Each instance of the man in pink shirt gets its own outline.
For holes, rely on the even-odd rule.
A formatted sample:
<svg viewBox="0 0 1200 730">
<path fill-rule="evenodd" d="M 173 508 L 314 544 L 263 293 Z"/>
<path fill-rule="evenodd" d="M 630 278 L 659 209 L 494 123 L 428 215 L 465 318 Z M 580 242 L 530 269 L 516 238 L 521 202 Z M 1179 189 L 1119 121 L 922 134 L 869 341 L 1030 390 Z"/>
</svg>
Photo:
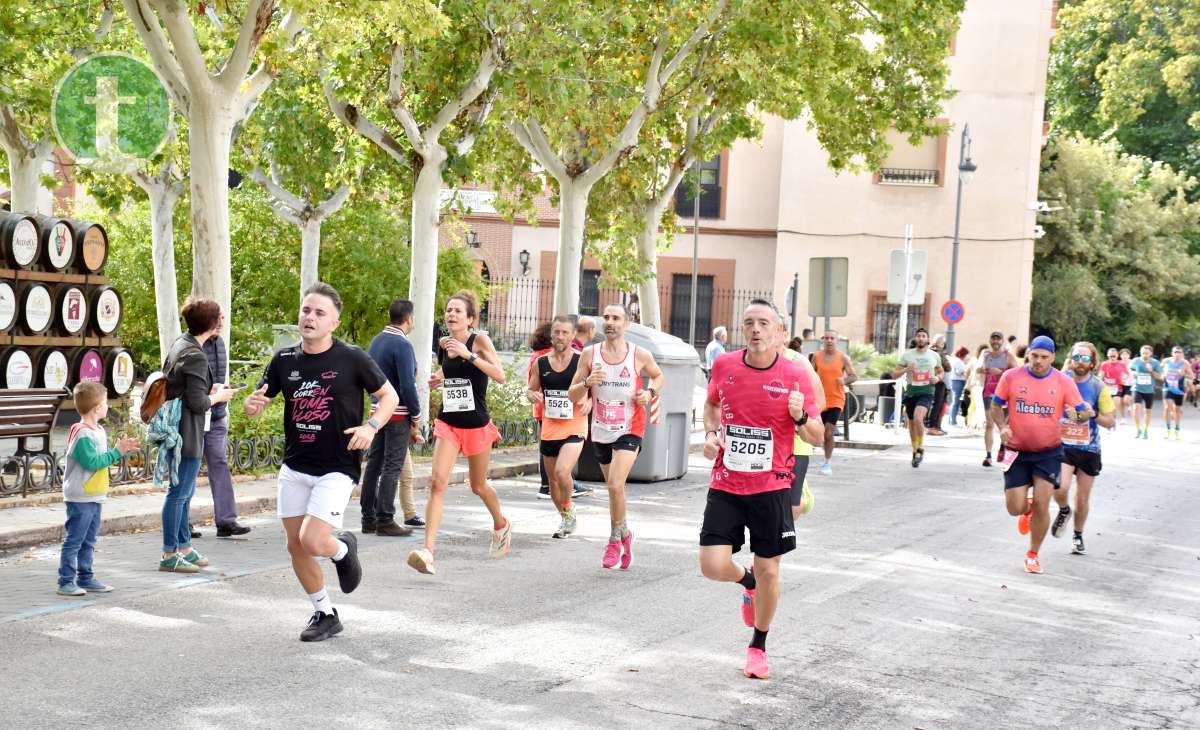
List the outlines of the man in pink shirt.
<svg viewBox="0 0 1200 730">
<path fill-rule="evenodd" d="M 700 562 L 702 574 L 710 580 L 740 584 L 744 589 L 741 612 L 744 624 L 753 630 L 744 671 L 745 677 L 769 679 L 765 641 L 780 597 L 779 571 L 782 555 L 795 549 L 796 539 L 791 504 L 795 436 L 817 446 L 822 442 L 823 430 L 813 380 L 802 366 L 784 358 L 780 351 L 783 318 L 771 303 L 755 298 L 744 311 L 742 326 L 747 348 L 719 356 L 713 365 L 703 417 L 706 431 L 705 457 L 715 461 L 700 534 Z M 748 532 L 754 567 L 746 569 L 732 558 L 744 546 Z"/>
<path fill-rule="evenodd" d="M 1051 338 L 1039 335 L 1028 347 L 1025 366 L 1003 372 L 992 399 L 991 412 L 1001 430 L 1002 449 L 999 461 L 1004 473 L 1006 506 L 1010 514 L 1018 517 L 1018 532 L 1030 535 L 1030 547 L 1025 559 L 1025 571 L 1032 573 L 1042 573 L 1038 552 L 1049 527 L 1049 505 L 1053 490 L 1058 489 L 1063 455 L 1060 425 L 1062 419 L 1086 422 L 1096 414 L 1083 400 L 1072 377 L 1053 368 L 1055 344 Z"/>
</svg>

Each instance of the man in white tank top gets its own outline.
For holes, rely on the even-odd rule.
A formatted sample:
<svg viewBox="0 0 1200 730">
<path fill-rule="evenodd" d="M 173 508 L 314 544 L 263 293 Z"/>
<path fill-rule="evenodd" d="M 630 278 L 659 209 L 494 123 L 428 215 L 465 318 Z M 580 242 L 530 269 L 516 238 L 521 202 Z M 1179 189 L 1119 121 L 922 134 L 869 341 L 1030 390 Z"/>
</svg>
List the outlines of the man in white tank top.
<svg viewBox="0 0 1200 730">
<path fill-rule="evenodd" d="M 660 391 L 664 375 L 650 353 L 628 342 L 624 337 L 629 315 L 621 304 L 606 306 L 603 315 L 604 342 L 584 349 L 568 395 L 576 403 L 582 402 L 590 391 L 593 403 L 591 437 L 598 461 L 605 476 L 609 499 L 611 533 L 602 561 L 602 567 L 628 569 L 632 563 L 633 534 L 626 525 L 625 483 L 641 446 L 647 419 L 646 406 Z M 641 380 L 643 373 L 650 378 L 649 386 L 643 390 Z"/>
</svg>

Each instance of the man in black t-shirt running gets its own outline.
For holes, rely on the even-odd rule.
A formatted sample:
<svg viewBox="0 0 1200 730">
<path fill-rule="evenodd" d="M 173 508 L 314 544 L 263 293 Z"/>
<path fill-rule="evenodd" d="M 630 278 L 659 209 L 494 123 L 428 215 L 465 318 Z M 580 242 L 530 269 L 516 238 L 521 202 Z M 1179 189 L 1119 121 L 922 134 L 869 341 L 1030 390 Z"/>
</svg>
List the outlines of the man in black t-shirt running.
<svg viewBox="0 0 1200 730">
<path fill-rule="evenodd" d="M 362 579 L 355 535 L 341 530 L 344 513 L 359 477 L 363 450 L 368 448 L 381 424 L 388 422 L 398 402 L 397 393 L 371 358 L 361 349 L 331 336 L 340 323 L 341 301 L 337 291 L 320 282 L 306 290 L 298 316 L 302 344 L 278 351 L 268 365 L 261 385 L 245 400 L 245 415 L 257 418 L 275 395 L 284 394 L 285 456 L 278 478 L 278 513 L 284 527 L 295 574 L 311 599 L 315 611 L 301 634 L 301 641 L 321 641 L 343 630 L 326 590 L 318 556 L 333 559 L 343 594 L 352 592 Z M 363 424 L 363 391 L 377 399 L 376 415 Z"/>
</svg>

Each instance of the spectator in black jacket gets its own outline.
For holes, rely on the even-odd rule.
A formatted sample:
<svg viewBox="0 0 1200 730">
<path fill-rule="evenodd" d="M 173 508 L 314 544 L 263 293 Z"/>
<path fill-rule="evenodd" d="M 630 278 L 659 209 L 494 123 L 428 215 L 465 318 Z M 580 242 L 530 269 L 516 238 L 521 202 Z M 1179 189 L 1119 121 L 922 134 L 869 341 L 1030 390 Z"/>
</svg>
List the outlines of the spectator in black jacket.
<svg viewBox="0 0 1200 730">
<path fill-rule="evenodd" d="M 413 302 L 403 299 L 395 299 L 390 306 L 390 324 L 370 342 L 367 351 L 399 395 L 400 402 L 389 423 L 383 426 L 371 445 L 361 487 L 360 500 L 363 533 L 373 533 L 383 536 L 406 536 L 411 534 L 413 527 L 421 525 L 413 503 L 411 480 L 406 483 L 407 494 L 401 493 L 401 506 L 405 513 L 406 525 L 397 524 L 395 520 L 395 503 L 397 484 L 406 461 L 410 442 L 423 443 L 420 429 L 413 427 L 421 415 L 416 385 L 415 351 L 407 336 L 413 325 Z"/>
<path fill-rule="evenodd" d="M 222 384 L 213 384 L 202 345 L 220 332 L 221 309 L 214 300 L 202 298 L 189 298 L 181 309 L 188 331 L 179 336 L 169 351 L 163 371 L 166 379 L 166 399 L 180 399 L 182 407 L 178 429 L 181 453 L 177 479 L 172 479 L 163 507 L 162 517 L 164 538 L 159 571 L 195 573 L 210 562 L 192 548 L 188 514 L 204 450 L 205 426 L 212 406 L 230 401 L 235 391 Z"/>
</svg>

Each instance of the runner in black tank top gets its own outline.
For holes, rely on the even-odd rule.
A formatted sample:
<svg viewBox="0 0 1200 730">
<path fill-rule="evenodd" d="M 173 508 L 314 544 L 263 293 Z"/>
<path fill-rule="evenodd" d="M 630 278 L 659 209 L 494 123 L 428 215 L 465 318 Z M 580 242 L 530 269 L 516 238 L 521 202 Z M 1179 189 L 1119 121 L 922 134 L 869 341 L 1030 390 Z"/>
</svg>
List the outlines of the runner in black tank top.
<svg viewBox="0 0 1200 730">
<path fill-rule="evenodd" d="M 447 393 L 445 392 L 437 418 L 447 424 L 458 429 L 474 429 L 486 427 L 491 421 L 486 402 L 486 395 L 490 377 L 475 366 L 472 360 L 449 356 L 446 350 L 439 345 L 438 360 L 443 373 L 445 391 L 454 391 L 459 397 L 451 399 L 451 406 L 470 403 L 474 406 L 472 410 L 447 411 Z M 468 351 L 473 352 L 477 334 L 470 334 L 465 344 Z M 463 390 L 469 386 L 472 398 L 466 398 Z"/>
<path fill-rule="evenodd" d="M 501 383 L 505 382 L 505 371 L 488 335 L 470 333 L 478 312 L 475 295 L 465 291 L 454 294 L 448 301 L 445 310 L 445 321 L 449 336 L 441 338 L 437 357 L 442 368 L 429 379 L 429 387 L 442 389 L 442 402 L 434 427 L 435 442 L 430 493 L 427 504 L 424 547 L 410 552 L 407 563 L 421 573 L 435 573 L 433 553 L 451 471 L 460 453 L 469 459 L 471 489 L 484 502 L 494 522 L 488 557 L 499 558 L 507 554 L 511 538 L 511 523 L 503 516 L 497 494 L 487 481 L 491 446 L 501 438 L 487 411 L 486 396 L 488 379 Z"/>
<path fill-rule="evenodd" d="M 569 398 L 569 390 L 582 356 L 570 349 L 575 327 L 568 316 L 559 315 L 552 320 L 550 333 L 552 352 L 538 359 L 530 375 L 529 386 L 526 394 L 531 403 L 540 403 L 542 408 L 540 452 L 549 478 L 550 495 L 561 517 L 560 525 L 553 537 L 562 539 L 575 531 L 576 515 L 571 499 L 573 495 L 572 471 L 579 458 L 588 426 L 587 417 L 591 402 L 587 399 L 577 405 Z"/>
</svg>

